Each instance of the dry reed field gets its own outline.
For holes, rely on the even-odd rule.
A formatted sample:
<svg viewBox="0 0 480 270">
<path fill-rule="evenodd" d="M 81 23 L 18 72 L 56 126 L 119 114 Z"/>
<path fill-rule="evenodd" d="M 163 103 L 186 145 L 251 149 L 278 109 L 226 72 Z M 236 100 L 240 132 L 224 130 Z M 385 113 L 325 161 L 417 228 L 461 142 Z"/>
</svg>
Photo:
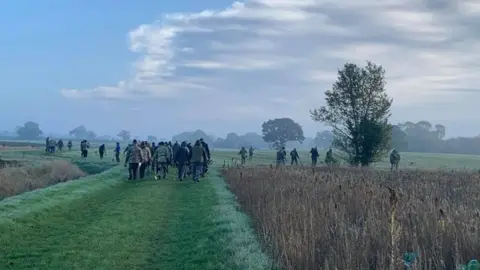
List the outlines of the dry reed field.
<svg viewBox="0 0 480 270">
<path fill-rule="evenodd" d="M 344 270 L 375 269 L 379 270 L 394 269 L 456 269 L 460 265 L 480 256 L 480 182 L 480 176 L 475 173 L 434 171 L 406 171 L 393 173 L 385 171 L 347 168 L 318 168 L 314 174 L 310 168 L 297 168 L 287 167 L 277 170 L 267 167 L 229 168 L 223 170 L 223 174 L 242 207 L 251 217 L 255 227 L 269 252 L 285 269 L 335 269 Z M 406 252 L 419 254 L 410 268 L 405 268 L 403 258 Z"/>
<path fill-rule="evenodd" d="M 3 198 L 16 195 L 28 191 L 41 188 L 86 176 L 87 174 L 78 167 L 65 160 L 55 160 L 51 161 L 45 161 L 38 166 L 20 166 L 17 164 L 9 164 L 9 166 L 0 166 L 0 200 Z"/>
</svg>

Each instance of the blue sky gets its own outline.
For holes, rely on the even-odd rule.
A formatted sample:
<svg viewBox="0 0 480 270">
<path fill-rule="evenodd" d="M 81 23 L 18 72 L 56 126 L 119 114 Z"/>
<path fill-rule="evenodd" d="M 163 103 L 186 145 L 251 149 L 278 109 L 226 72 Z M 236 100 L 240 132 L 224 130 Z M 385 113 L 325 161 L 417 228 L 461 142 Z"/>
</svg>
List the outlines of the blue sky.
<svg viewBox="0 0 480 270">
<path fill-rule="evenodd" d="M 67 132 L 82 123 L 99 134 L 115 134 L 124 128 L 137 135 L 151 134 L 166 137 L 172 133 L 199 128 L 218 135 L 233 131 L 239 133 L 259 130 L 262 121 L 275 117 L 291 117 L 303 126 L 308 136 L 324 128 L 308 118 L 308 110 L 323 104 L 323 92 L 330 87 L 335 79 L 335 71 L 347 61 L 363 64 L 368 59 L 383 65 L 387 72 L 387 91 L 394 99 L 392 122 L 426 120 L 447 125 L 447 135 L 472 135 L 480 133 L 480 121 L 474 112 L 478 111 L 479 45 L 480 5 L 475 1 L 452 2 L 411 0 L 359 1 L 302 0 L 200 1 L 100 1 L 18 1 L 3 1 L 0 5 L 0 41 L 2 45 L 0 72 L 3 84 L 0 113 L 9 117 L 0 118 L 0 129 L 10 130 L 28 120 L 37 121 L 44 131 Z M 139 122 L 141 116 L 149 120 Z"/>
</svg>

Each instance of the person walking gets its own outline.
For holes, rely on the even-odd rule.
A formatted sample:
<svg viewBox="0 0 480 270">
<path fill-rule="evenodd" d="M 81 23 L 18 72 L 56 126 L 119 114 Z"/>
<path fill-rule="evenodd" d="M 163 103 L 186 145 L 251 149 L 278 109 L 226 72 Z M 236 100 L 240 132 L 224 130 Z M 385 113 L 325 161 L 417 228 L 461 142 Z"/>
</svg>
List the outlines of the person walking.
<svg viewBox="0 0 480 270">
<path fill-rule="evenodd" d="M 143 163 L 140 165 L 140 179 L 142 179 L 145 177 L 145 173 L 150 164 L 152 158 L 151 154 L 150 149 L 147 144 L 147 142 L 143 141 L 141 144 L 140 148 L 141 150 Z"/>
<path fill-rule="evenodd" d="M 246 151 L 245 147 L 242 146 L 242 147 L 239 153 L 238 153 L 241 157 L 241 165 L 245 165 L 246 163 L 247 153 L 247 149 Z"/>
<path fill-rule="evenodd" d="M 185 142 L 184 141 L 181 145 L 176 148 L 176 150 L 174 160 L 178 170 L 178 178 L 181 182 L 186 176 L 186 173 L 188 161 L 188 155 L 189 155 L 187 147 Z"/>
<path fill-rule="evenodd" d="M 295 147 L 290 153 L 291 159 L 291 165 L 298 165 L 299 155 Z"/>
<path fill-rule="evenodd" d="M 116 142 L 115 153 L 115 157 L 117 164 L 120 163 L 120 151 L 121 153 L 120 143 L 118 142 Z"/>
<path fill-rule="evenodd" d="M 204 162 L 204 158 L 206 154 L 204 149 L 200 141 L 198 140 L 197 140 L 192 148 L 191 159 L 192 167 L 193 181 L 197 183 L 199 182 L 199 178 L 201 175 L 203 170 Z"/>
<path fill-rule="evenodd" d="M 167 147 L 164 142 L 160 142 L 154 154 L 153 161 L 155 162 L 156 166 L 156 175 L 158 175 L 159 171 L 160 171 L 162 175 L 160 176 L 164 179 L 166 179 L 167 175 L 167 168 L 169 152 Z M 157 179 L 157 176 L 154 177 Z"/>
<path fill-rule="evenodd" d="M 137 173 L 140 165 L 143 161 L 142 153 L 140 147 L 139 148 L 136 138 L 131 145 L 128 148 L 125 159 L 125 165 L 123 166 L 127 167 L 127 162 L 128 164 L 129 176 L 128 180 L 136 180 L 137 178 Z"/>
<path fill-rule="evenodd" d="M 106 153 L 105 144 L 101 144 L 103 145 L 100 145 L 98 152 L 99 151 L 100 160 L 101 158 L 101 161 Z"/>
</svg>

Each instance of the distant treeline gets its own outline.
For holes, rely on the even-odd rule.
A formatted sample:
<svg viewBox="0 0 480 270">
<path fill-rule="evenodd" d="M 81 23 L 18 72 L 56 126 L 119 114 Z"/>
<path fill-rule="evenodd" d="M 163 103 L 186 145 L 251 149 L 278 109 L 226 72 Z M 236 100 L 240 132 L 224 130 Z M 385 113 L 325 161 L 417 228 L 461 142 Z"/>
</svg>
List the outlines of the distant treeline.
<svg viewBox="0 0 480 270">
<path fill-rule="evenodd" d="M 434 126 L 429 121 L 422 121 L 415 123 L 411 122 L 407 122 L 392 126 L 392 147 L 393 147 L 400 151 L 434 153 L 475 154 L 480 154 L 480 136 L 470 137 L 458 137 L 445 139 L 446 131 L 445 126 L 438 124 Z"/>
<path fill-rule="evenodd" d="M 440 124 L 433 125 L 427 121 L 421 121 L 416 123 L 410 122 L 393 125 L 391 147 L 403 152 L 449 153 L 463 154 L 480 154 L 480 136 L 468 137 L 445 138 L 446 134 L 446 127 Z M 234 133 L 230 133 L 224 138 L 209 136 L 204 130 L 198 130 L 179 133 L 173 137 L 171 141 L 188 141 L 190 142 L 202 138 L 208 143 L 215 148 L 238 149 L 243 146 L 248 147 L 252 146 L 257 149 L 266 149 L 271 148 L 269 144 L 265 142 L 262 135 L 257 133 L 252 132 L 241 135 Z M 31 122 L 27 122 L 24 126 L 18 127 L 15 132 L 0 132 L 0 140 L 26 140 L 33 141 L 44 140 L 46 136 L 39 128 L 38 124 Z M 314 138 L 306 136 L 302 143 L 296 142 L 287 142 L 287 148 L 308 149 L 315 146 L 322 148 L 330 148 L 333 139 L 333 135 L 329 130 L 318 132 Z M 79 138 L 87 138 L 91 141 L 115 141 L 120 139 L 118 137 L 106 136 L 96 136 L 92 131 L 88 131 L 84 126 L 80 126 L 71 131 L 68 136 L 63 137 L 64 140 Z M 122 131 L 118 134 L 126 141 L 136 138 L 140 139 L 142 138 L 131 136 L 128 131 Z M 153 140 L 158 141 L 154 136 L 149 136 L 148 140 Z M 160 138 L 160 142 L 167 139 Z"/>
</svg>

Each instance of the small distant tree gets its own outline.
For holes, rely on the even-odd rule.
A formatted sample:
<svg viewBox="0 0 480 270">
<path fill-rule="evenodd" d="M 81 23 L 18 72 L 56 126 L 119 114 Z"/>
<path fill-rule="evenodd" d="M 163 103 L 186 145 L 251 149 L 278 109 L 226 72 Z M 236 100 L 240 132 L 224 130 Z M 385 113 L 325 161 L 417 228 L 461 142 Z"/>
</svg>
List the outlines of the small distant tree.
<svg viewBox="0 0 480 270">
<path fill-rule="evenodd" d="M 382 66 L 375 65 L 371 62 L 367 62 L 367 66 L 362 68 L 350 63 L 345 64 L 344 68 L 338 71 L 338 77 L 331 90 L 326 91 L 326 106 L 310 111 L 313 121 L 322 122 L 332 127 L 334 137 L 333 146 L 348 154 L 350 165 L 357 165 L 367 166 L 371 163 L 379 160 L 389 151 L 391 135 L 391 125 L 387 122 L 390 115 L 390 108 L 393 100 L 388 97 L 385 90 L 385 71 Z"/>
<path fill-rule="evenodd" d="M 16 130 L 19 139 L 31 140 L 38 139 L 43 133 L 43 131 L 39 129 L 39 124 L 31 121 L 28 121 L 22 126 L 17 127 Z"/>
<path fill-rule="evenodd" d="M 124 141 L 129 141 L 131 137 L 131 133 L 130 132 L 125 130 L 122 130 L 116 135 Z"/>
<path fill-rule="evenodd" d="M 150 135 L 147 137 L 147 140 L 150 142 L 156 142 L 157 140 L 156 136 Z"/>
<path fill-rule="evenodd" d="M 264 141 L 268 143 L 272 146 L 277 149 L 285 146 L 286 142 L 291 141 L 297 141 L 302 143 L 305 138 L 304 136 L 302 127 L 291 119 L 289 118 L 276 118 L 278 119 L 269 120 L 262 124 L 262 132 Z"/>
</svg>

